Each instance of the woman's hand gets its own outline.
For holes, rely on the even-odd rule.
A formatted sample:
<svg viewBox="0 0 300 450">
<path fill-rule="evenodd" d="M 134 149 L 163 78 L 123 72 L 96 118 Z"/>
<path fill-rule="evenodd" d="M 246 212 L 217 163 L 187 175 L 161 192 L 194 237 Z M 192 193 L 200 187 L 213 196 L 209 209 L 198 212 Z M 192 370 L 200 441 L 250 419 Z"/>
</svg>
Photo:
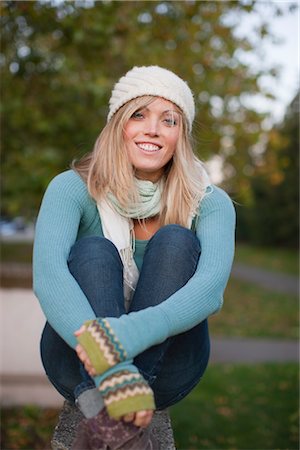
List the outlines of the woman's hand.
<svg viewBox="0 0 300 450">
<path fill-rule="evenodd" d="M 139 411 L 135 413 L 130 413 L 126 415 L 121 418 L 126 422 L 133 422 L 134 425 L 145 428 L 149 425 L 152 419 L 153 415 L 153 410 L 142 410 L 144 411 Z"/>
<path fill-rule="evenodd" d="M 145 428 L 149 425 L 152 419 L 153 415 L 153 410 L 143 410 L 127 414 L 121 418 L 126 422 L 133 422 L 134 425 Z M 92 377 L 96 375 L 96 372 L 87 354 L 82 346 L 78 344 L 75 349 L 78 357 L 83 364 L 86 370 Z M 81 328 L 74 333 L 76 337 L 85 331 L 85 327 L 84 324 Z"/>
<path fill-rule="evenodd" d="M 83 347 L 79 344 L 78 344 L 75 349 L 78 357 L 83 364 L 85 369 L 89 374 L 90 376 L 94 376 L 96 375 L 96 371 L 92 365 L 90 360 L 86 352 Z M 77 337 L 85 331 L 85 327 L 84 325 L 79 329 L 73 334 Z"/>
</svg>

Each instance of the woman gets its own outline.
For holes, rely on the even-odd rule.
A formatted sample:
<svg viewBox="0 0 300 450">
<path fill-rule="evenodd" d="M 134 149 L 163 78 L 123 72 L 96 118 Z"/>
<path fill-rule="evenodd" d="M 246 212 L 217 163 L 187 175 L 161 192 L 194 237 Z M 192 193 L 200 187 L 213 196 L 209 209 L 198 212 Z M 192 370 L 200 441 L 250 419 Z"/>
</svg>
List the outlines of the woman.
<svg viewBox="0 0 300 450">
<path fill-rule="evenodd" d="M 112 92 L 107 123 L 97 140 L 93 151 L 80 161 L 73 163 L 72 170 L 62 173 L 52 180 L 45 194 L 37 222 L 34 250 L 34 289 L 47 319 L 41 342 L 41 354 L 46 373 L 57 390 L 68 400 L 75 401 L 85 416 L 74 448 L 151 448 L 153 442 L 145 430 L 150 423 L 154 409 L 163 409 L 176 403 L 188 394 L 200 380 L 207 366 L 209 355 L 208 317 L 220 309 L 233 258 L 235 218 L 232 202 L 222 190 L 212 185 L 201 163 L 193 153 L 190 138 L 195 111 L 193 96 L 187 84 L 173 72 L 157 66 L 135 67 L 119 80 Z"/>
</svg>

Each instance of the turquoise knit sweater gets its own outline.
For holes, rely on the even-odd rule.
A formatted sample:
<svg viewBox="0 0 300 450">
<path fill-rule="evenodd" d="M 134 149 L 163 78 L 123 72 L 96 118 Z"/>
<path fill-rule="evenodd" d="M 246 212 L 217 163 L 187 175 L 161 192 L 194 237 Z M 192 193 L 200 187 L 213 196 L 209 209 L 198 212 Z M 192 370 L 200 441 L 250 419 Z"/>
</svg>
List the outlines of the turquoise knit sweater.
<svg viewBox="0 0 300 450">
<path fill-rule="evenodd" d="M 95 201 L 91 198 L 83 181 L 74 171 L 69 170 L 55 177 L 49 185 L 42 202 L 36 226 L 33 262 L 34 290 L 49 323 L 56 331 L 71 347 L 75 348 L 77 341 L 73 334 L 86 320 L 96 318 L 87 299 L 68 269 L 67 261 L 70 250 L 75 241 L 83 237 L 96 235 L 103 236 L 101 223 Z M 201 255 L 196 272 L 186 285 L 158 306 L 152 307 L 117 318 L 110 318 L 109 321 L 126 351 L 129 360 L 144 350 L 163 341 L 167 338 L 190 329 L 221 308 L 223 300 L 223 295 L 229 276 L 233 259 L 234 249 L 235 214 L 232 203 L 226 193 L 213 185 L 211 192 L 205 196 L 200 205 L 200 218 L 198 222 L 196 233 L 201 245 Z M 144 246 L 138 245 L 137 264 L 140 265 Z"/>
</svg>

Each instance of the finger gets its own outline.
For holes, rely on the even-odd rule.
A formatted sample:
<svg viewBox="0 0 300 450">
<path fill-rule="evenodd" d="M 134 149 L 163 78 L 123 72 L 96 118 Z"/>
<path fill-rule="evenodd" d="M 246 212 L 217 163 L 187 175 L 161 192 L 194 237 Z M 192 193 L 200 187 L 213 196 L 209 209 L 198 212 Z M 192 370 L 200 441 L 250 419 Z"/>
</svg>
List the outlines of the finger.
<svg viewBox="0 0 300 450">
<path fill-rule="evenodd" d="M 77 353 L 77 355 L 83 354 L 81 353 L 84 351 L 83 347 L 79 344 L 75 347 L 75 349 Z"/>
<path fill-rule="evenodd" d="M 95 376 L 96 374 L 96 372 L 94 368 L 88 365 L 86 368 L 86 370 L 89 374 L 91 376 Z"/>
<path fill-rule="evenodd" d="M 133 422 L 135 418 L 135 413 L 130 413 L 126 415 L 123 418 L 124 421 L 127 422 Z"/>
<path fill-rule="evenodd" d="M 90 361 L 88 359 L 87 355 L 83 352 L 79 352 L 81 353 L 77 353 L 77 355 L 80 360 L 83 364 L 88 363 L 89 365 Z"/>
<path fill-rule="evenodd" d="M 78 357 L 83 364 L 85 368 L 85 369 L 91 376 L 95 376 L 96 374 L 96 372 L 86 352 L 83 347 L 79 344 L 78 344 L 75 349 Z"/>
<path fill-rule="evenodd" d="M 135 418 L 134 422 L 132 423 L 138 427 L 145 428 L 149 425 L 151 421 L 151 417 L 146 416 L 142 418 Z"/>
<path fill-rule="evenodd" d="M 90 370 L 94 369 L 93 364 L 92 366 L 91 362 L 87 356 L 84 360 L 84 365 L 88 368 L 86 369 Z"/>
<path fill-rule="evenodd" d="M 86 370 L 91 376 L 95 376 L 96 375 L 96 371 L 92 364 L 90 360 L 86 355 L 85 357 L 82 361 Z"/>
<path fill-rule="evenodd" d="M 78 344 L 75 349 L 77 353 L 78 356 L 82 358 L 87 358 L 87 354 L 84 348 L 79 344 Z"/>
<path fill-rule="evenodd" d="M 150 423 L 152 419 L 153 413 L 153 411 L 151 410 L 143 410 L 145 411 L 140 411 L 136 413 L 136 416 L 134 422 L 135 425 L 141 427 L 147 427 Z"/>
<path fill-rule="evenodd" d="M 96 372 L 95 369 L 91 368 L 85 367 L 86 370 L 91 377 L 96 376 Z"/>
<path fill-rule="evenodd" d="M 86 329 L 86 328 L 83 324 L 78 331 L 77 329 L 74 333 L 74 334 L 76 337 L 83 333 Z"/>
<path fill-rule="evenodd" d="M 85 360 L 83 361 L 88 361 L 90 362 L 89 358 L 86 352 L 82 346 L 81 345 L 77 345 L 76 347 L 76 351 L 78 356 L 82 361 Z"/>
</svg>

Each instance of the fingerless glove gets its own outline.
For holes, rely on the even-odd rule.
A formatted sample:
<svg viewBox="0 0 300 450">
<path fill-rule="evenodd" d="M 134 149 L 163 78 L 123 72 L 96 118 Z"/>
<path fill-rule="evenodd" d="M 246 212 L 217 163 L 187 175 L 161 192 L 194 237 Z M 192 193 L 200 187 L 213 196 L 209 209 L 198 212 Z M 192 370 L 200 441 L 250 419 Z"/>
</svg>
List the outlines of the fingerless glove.
<svg viewBox="0 0 300 450">
<path fill-rule="evenodd" d="M 111 368 L 127 359 L 127 355 L 123 347 L 116 336 L 107 319 L 94 319 L 84 323 L 86 329 L 81 335 L 77 337 L 78 342 L 80 343 L 85 350 L 95 370 L 97 375 L 100 375 Z"/>
<path fill-rule="evenodd" d="M 100 384 L 98 388 L 102 395 L 108 414 L 113 418 L 118 419 L 127 414 L 133 412 L 150 409 L 155 409 L 154 395 L 152 390 L 134 365 L 130 365 L 130 370 L 122 370 L 106 377 Z"/>
<path fill-rule="evenodd" d="M 149 409 L 155 409 L 155 405 L 153 391 L 134 365 L 127 358 L 127 354 L 110 325 L 107 319 L 97 319 L 85 322 L 85 330 L 77 339 L 87 353 L 92 364 L 96 371 L 96 374 L 102 376 L 95 378 L 99 390 L 102 396 L 109 415 L 113 418 L 117 419 L 129 413 Z M 123 363 L 120 370 L 118 370 L 119 363 Z M 109 371 L 107 377 L 105 371 Z"/>
</svg>

